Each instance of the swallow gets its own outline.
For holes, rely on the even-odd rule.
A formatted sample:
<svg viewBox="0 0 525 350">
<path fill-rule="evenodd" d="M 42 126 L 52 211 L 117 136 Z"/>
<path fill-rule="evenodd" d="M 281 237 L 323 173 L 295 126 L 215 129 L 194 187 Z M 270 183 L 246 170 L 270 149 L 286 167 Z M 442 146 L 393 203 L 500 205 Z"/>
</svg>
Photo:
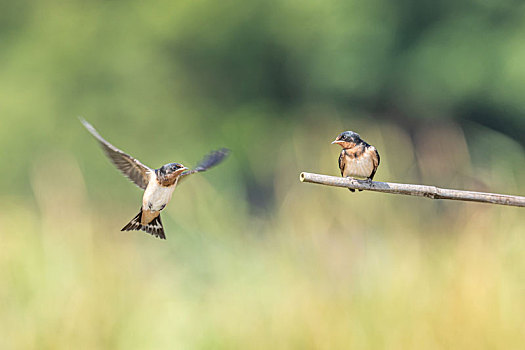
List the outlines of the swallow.
<svg viewBox="0 0 525 350">
<path fill-rule="evenodd" d="M 338 162 L 342 177 L 355 177 L 364 178 L 371 183 L 373 179 L 380 163 L 380 157 L 378 152 L 375 147 L 362 140 L 359 134 L 352 131 L 345 131 L 337 136 L 337 137 L 331 144 L 339 144 L 342 148 Z M 354 189 L 348 189 L 352 192 L 356 192 Z"/>
<path fill-rule="evenodd" d="M 176 186 L 181 179 L 192 174 L 205 171 L 210 168 L 222 162 L 229 155 L 229 150 L 225 148 L 210 153 L 202 159 L 200 163 L 192 170 L 179 163 L 168 163 L 157 169 L 150 168 L 142 163 L 138 160 L 117 148 L 101 137 L 94 127 L 85 120 L 80 119 L 85 128 L 95 137 L 112 163 L 127 177 L 140 188 L 144 190 L 142 205 L 138 214 L 125 226 L 120 231 L 126 231 L 141 230 L 161 239 L 166 239 L 162 222 L 160 217 L 160 213 L 170 201 Z"/>
</svg>

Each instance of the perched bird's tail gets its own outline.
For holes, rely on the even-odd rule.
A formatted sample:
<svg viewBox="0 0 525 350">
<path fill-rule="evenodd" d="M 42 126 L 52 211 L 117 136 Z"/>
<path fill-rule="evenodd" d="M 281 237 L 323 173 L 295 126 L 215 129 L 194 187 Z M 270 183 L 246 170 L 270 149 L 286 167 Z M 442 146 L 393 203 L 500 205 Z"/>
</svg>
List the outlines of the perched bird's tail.
<svg viewBox="0 0 525 350">
<path fill-rule="evenodd" d="M 143 225 L 142 222 L 142 207 L 140 211 L 126 226 L 124 226 L 120 231 L 126 231 L 141 230 L 151 234 L 161 239 L 166 239 L 163 227 L 160 216 L 160 214 L 155 217 L 152 221 L 147 224 Z"/>
</svg>

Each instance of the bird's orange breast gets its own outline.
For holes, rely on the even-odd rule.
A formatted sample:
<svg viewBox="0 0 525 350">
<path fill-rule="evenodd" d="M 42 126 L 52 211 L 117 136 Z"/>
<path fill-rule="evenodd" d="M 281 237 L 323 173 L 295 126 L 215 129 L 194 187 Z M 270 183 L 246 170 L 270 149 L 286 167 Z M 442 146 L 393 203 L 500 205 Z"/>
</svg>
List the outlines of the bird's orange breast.
<svg viewBox="0 0 525 350">
<path fill-rule="evenodd" d="M 374 156 L 375 158 L 375 150 L 367 149 L 363 147 L 355 147 L 351 149 L 347 149 L 343 150 L 344 154 L 343 153 L 344 170 L 342 175 L 345 177 L 359 177 L 366 178 L 370 176 L 373 172 L 375 167 Z"/>
</svg>

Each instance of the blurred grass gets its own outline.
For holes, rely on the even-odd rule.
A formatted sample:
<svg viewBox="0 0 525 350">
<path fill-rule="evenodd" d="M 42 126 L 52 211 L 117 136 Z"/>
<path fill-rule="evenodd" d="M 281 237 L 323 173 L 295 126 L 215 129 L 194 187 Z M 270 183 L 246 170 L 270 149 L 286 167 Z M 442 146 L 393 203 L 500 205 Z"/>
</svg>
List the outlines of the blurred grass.
<svg viewBox="0 0 525 350">
<path fill-rule="evenodd" d="M 518 348 L 523 341 L 525 300 L 523 296 L 525 270 L 523 229 L 525 221 L 520 209 L 467 203 L 442 202 L 370 193 L 350 195 L 347 191 L 300 184 L 296 176 L 306 150 L 312 149 L 311 168 L 336 174 L 337 149 L 330 147 L 327 137 L 313 141 L 308 130 L 282 140 L 275 167 L 276 210 L 251 218 L 243 198 L 232 198 L 223 187 L 234 173 L 236 155 L 221 167 L 181 184 L 164 216 L 168 239 L 165 243 L 140 232 L 125 233 L 117 231 L 135 212 L 141 194 L 112 168 L 88 134 L 83 135 L 91 144 L 85 152 L 95 154 L 105 173 L 113 178 L 117 187 L 123 182 L 131 198 L 117 196 L 117 190 L 108 188 L 106 201 L 90 200 L 79 162 L 69 151 L 35 162 L 31 185 L 36 203 L 15 197 L 3 198 L 0 218 L 4 231 L 0 262 L 2 314 L 0 318 L 1 348 L 254 348 L 488 348 Z M 386 127 L 373 136 L 380 150 L 386 150 L 380 176 L 396 179 L 410 171 L 412 161 L 398 162 L 385 145 L 399 138 L 394 128 Z M 498 169 L 498 159 L 483 165 L 488 169 Z M 414 154 L 407 143 L 401 153 Z M 514 166 L 523 171 L 523 156 Z"/>
<path fill-rule="evenodd" d="M 378 148 L 382 161 L 376 179 L 523 195 L 525 178 L 523 76 L 524 5 L 511 1 L 390 2 L 386 1 L 198 1 L 22 1 L 0 3 L 0 164 L 0 349 L 237 349 L 521 349 L 525 341 L 525 218 L 523 209 L 367 193 L 350 194 L 347 190 L 298 183 L 299 172 L 308 171 L 337 175 L 338 148 L 329 144 L 340 131 L 352 129 Z M 118 231 L 137 213 L 142 193 L 116 171 L 77 120 L 79 114 L 94 124 L 108 140 L 153 168 L 173 160 L 191 166 L 212 149 L 231 147 L 232 155 L 222 166 L 183 182 L 162 217 L 169 240 L 161 242 L 144 233 Z"/>
</svg>

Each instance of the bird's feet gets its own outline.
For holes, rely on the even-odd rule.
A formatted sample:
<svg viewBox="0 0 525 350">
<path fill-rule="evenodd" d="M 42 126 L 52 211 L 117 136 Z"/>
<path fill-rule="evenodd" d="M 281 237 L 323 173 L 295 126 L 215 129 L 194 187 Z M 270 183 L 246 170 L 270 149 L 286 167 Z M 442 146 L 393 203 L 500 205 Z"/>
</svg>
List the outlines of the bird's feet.
<svg viewBox="0 0 525 350">
<path fill-rule="evenodd" d="M 355 180 L 353 177 L 347 176 L 345 177 L 352 180 Z M 349 188 L 348 189 L 349 191 L 354 192 L 355 192 L 355 189 Z"/>
<path fill-rule="evenodd" d="M 369 178 L 368 178 L 364 180 L 365 183 L 369 185 L 373 184 L 372 183 L 372 180 Z M 364 191 L 360 189 L 359 191 Z"/>
</svg>

